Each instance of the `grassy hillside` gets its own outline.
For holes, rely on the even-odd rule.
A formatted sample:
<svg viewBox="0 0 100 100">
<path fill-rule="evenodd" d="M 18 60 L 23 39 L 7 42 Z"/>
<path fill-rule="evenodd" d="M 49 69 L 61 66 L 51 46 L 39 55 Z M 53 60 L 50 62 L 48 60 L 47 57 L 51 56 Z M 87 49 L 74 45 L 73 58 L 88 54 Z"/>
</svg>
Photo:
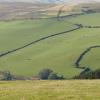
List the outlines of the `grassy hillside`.
<svg viewBox="0 0 100 100">
<path fill-rule="evenodd" d="M 87 25 L 92 26 L 100 26 L 100 21 L 99 23 L 100 17 L 100 13 L 93 13 L 95 14 L 91 14 L 78 16 L 75 18 L 71 18 L 71 20 L 70 21 L 74 23 L 86 25 L 89 26 Z"/>
<path fill-rule="evenodd" d="M 44 20 L 30 20 L 24 21 L 26 20 L 18 21 L 2 22 L 0 22 L 0 47 L 1 45 L 0 51 L 1 53 L 7 51 L 11 50 L 15 48 L 17 48 L 29 43 L 42 37 L 50 35 L 61 32 L 65 31 L 74 27 L 75 27 L 75 26 L 65 22 L 65 21 L 60 22 L 58 21 L 56 20 L 58 19 L 46 19 Z M 57 28 L 59 29 L 56 29 Z"/>
<path fill-rule="evenodd" d="M 6 82 L 0 82 L 0 100 L 52 100 L 50 99 L 55 100 L 99 100 L 100 98 L 100 94 L 99 96 L 100 90 L 100 81 L 98 80 L 93 81 L 87 80 L 87 81 L 85 80 L 81 81 L 77 80 L 75 81 L 72 80 L 68 81 L 22 81 Z"/>
<path fill-rule="evenodd" d="M 77 69 L 75 65 L 75 63 L 78 58 L 82 52 L 86 49 L 91 46 L 98 45 L 100 45 L 100 28 L 81 28 L 81 29 L 73 31 L 74 32 L 66 32 L 65 34 L 53 36 L 48 38 L 43 41 L 40 41 L 35 44 L 29 46 L 0 58 L 0 70 L 9 70 L 13 73 L 19 75 L 29 76 L 36 75 L 40 70 L 44 68 L 48 68 L 52 69 L 57 72 L 57 73 L 62 74 L 66 77 L 71 77 L 79 73 L 82 70 Z M 65 20 L 58 21 L 55 19 L 32 20 L 28 21 L 22 20 L 24 21 L 18 21 L 0 22 L 0 52 L 2 53 L 22 46 L 40 38 L 43 37 L 68 30 L 70 30 L 76 27 L 73 23 L 83 24 L 84 25 L 88 25 L 99 26 L 100 24 L 99 19 L 100 13 L 92 13 L 94 14 L 90 14 L 80 15 L 79 17 L 67 18 L 63 19 Z M 82 59 L 80 67 L 86 65 L 84 66 L 88 66 L 93 69 L 99 68 L 99 57 L 100 53 L 99 52 L 99 47 L 98 50 L 92 51 Z M 91 52 L 95 52 L 93 54 L 96 56 L 93 56 Z"/>
</svg>

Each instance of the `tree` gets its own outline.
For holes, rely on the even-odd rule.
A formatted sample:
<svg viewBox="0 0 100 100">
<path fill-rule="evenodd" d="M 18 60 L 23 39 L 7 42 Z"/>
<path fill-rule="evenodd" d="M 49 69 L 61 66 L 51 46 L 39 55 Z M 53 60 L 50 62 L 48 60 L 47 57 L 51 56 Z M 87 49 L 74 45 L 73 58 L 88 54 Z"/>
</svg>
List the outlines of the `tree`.
<svg viewBox="0 0 100 100">
<path fill-rule="evenodd" d="M 100 79 L 100 69 L 98 69 L 94 71 L 95 80 L 96 79 Z"/>
<path fill-rule="evenodd" d="M 100 79 L 100 69 L 98 69 L 94 71 L 91 70 L 83 73 L 79 75 L 74 77 L 74 79 Z"/>
<path fill-rule="evenodd" d="M 40 71 L 38 75 L 40 79 L 47 80 L 50 74 L 50 73 L 54 72 L 50 69 L 44 69 Z"/>
<path fill-rule="evenodd" d="M 12 80 L 13 79 L 13 75 L 8 71 L 7 72 L 3 72 L 3 79 L 1 80 Z"/>
</svg>

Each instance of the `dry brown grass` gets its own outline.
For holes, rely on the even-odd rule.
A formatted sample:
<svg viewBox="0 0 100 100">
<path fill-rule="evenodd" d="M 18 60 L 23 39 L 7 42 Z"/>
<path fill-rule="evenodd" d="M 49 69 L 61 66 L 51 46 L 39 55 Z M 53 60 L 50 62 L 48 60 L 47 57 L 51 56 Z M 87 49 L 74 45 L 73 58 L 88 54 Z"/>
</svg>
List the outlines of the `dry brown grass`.
<svg viewBox="0 0 100 100">
<path fill-rule="evenodd" d="M 21 81 L 5 82 L 0 82 L 0 100 L 100 100 L 100 80 L 70 80 L 68 81 Z"/>
</svg>

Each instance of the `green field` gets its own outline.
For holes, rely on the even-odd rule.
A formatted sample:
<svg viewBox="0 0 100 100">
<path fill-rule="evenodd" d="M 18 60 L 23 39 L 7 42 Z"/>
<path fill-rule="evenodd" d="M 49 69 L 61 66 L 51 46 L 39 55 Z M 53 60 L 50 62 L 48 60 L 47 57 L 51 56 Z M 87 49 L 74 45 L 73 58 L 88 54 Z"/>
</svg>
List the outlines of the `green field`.
<svg viewBox="0 0 100 100">
<path fill-rule="evenodd" d="M 4 56 L 0 58 L 0 70 L 8 70 L 12 72 L 13 74 L 18 75 L 30 76 L 37 75 L 37 74 L 40 70 L 44 68 L 48 68 L 52 69 L 58 73 L 63 75 L 68 78 L 73 76 L 79 74 L 81 70 L 75 68 L 75 63 L 78 58 L 83 51 L 87 48 L 91 46 L 100 45 L 100 28 L 81 28 L 81 29 L 66 33 L 66 34 L 59 35 L 48 38 L 43 41 L 40 41 L 35 44 L 31 45 L 27 47 L 12 53 Z M 57 19 L 50 19 L 36 20 L 18 21 L 0 22 L 0 53 L 2 53 L 18 48 L 27 44 L 42 37 L 48 36 L 54 34 L 75 28 L 76 26 L 72 24 L 75 23 L 86 25 L 92 25 L 99 26 L 100 24 L 99 19 L 100 21 L 100 13 L 94 13 L 92 14 L 87 14 L 72 18 L 65 18 L 61 21 L 57 21 Z M 93 50 L 88 53 L 81 62 L 81 66 L 88 66 L 92 69 L 96 69 L 99 68 L 100 60 L 100 48 Z"/>
<path fill-rule="evenodd" d="M 100 81 L 98 80 L 86 80 L 88 81 L 84 80 L 71 80 L 69 81 L 20 81 L 4 82 L 0 82 L 0 100 L 100 100 Z"/>
<path fill-rule="evenodd" d="M 95 26 L 93 25 L 99 26 L 100 24 L 99 19 L 100 21 L 100 13 L 93 13 L 95 14 L 90 14 L 78 16 L 75 18 L 71 18 L 71 22 L 75 23 L 79 23 L 85 25 L 91 25 Z"/>
<path fill-rule="evenodd" d="M 57 21 L 57 19 L 46 19 L 48 20 L 44 19 L 46 20 L 30 20 L 24 21 L 26 20 L 18 21 L 2 22 L 0 22 L 0 48 L 1 46 L 0 51 L 0 53 L 2 53 L 6 51 L 7 51 L 20 47 L 24 45 L 40 38 L 46 36 L 56 33 L 64 31 L 68 29 L 70 29 L 74 27 L 75 26 L 70 24 L 69 26 L 69 23 L 65 23 L 64 21 L 60 22 Z M 55 28 L 57 27 L 58 29 Z"/>
</svg>

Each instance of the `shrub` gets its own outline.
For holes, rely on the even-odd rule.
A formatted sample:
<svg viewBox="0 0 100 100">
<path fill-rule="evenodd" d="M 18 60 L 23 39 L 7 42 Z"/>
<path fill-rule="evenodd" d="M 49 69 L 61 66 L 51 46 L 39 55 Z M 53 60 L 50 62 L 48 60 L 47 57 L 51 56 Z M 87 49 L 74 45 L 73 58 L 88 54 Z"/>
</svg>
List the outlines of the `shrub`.
<svg viewBox="0 0 100 100">
<path fill-rule="evenodd" d="M 55 80 L 59 79 L 59 75 L 58 77 L 57 73 L 51 72 L 53 73 L 50 73 L 49 77 L 47 78 L 51 80 Z"/>
<path fill-rule="evenodd" d="M 38 75 L 40 79 L 47 80 L 50 74 L 50 73 L 54 72 L 50 69 L 44 69 L 40 71 Z"/>
<path fill-rule="evenodd" d="M 94 71 L 94 75 L 95 79 L 100 79 L 100 69 L 98 69 Z"/>
<path fill-rule="evenodd" d="M 79 75 L 74 77 L 74 79 L 100 79 L 100 69 L 98 69 L 94 71 L 88 71 Z"/>
<path fill-rule="evenodd" d="M 57 75 L 57 73 L 52 72 L 52 74 L 51 72 L 48 78 L 48 79 L 53 80 L 59 80 L 64 79 L 63 75 L 61 76 Z"/>
<path fill-rule="evenodd" d="M 3 79 L 1 80 L 12 80 L 13 79 L 13 75 L 8 71 L 7 72 L 3 72 Z"/>
<path fill-rule="evenodd" d="M 47 79 L 52 80 L 59 80 L 64 79 L 63 74 L 62 76 L 56 75 L 58 74 L 53 71 L 54 70 L 48 69 L 44 69 L 40 71 L 38 75 L 40 79 L 45 80 L 49 80 Z"/>
</svg>

